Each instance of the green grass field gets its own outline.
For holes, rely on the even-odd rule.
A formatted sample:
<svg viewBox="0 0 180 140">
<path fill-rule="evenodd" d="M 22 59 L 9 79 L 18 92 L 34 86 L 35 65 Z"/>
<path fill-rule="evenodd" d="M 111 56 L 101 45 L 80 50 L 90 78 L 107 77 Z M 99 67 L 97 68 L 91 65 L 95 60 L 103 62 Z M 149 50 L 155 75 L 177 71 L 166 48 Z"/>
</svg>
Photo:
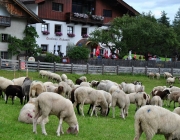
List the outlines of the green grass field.
<svg viewBox="0 0 180 140">
<path fill-rule="evenodd" d="M 32 131 L 32 124 L 27 124 L 19 122 L 18 121 L 19 112 L 24 105 L 20 105 L 19 98 L 16 99 L 13 106 L 10 98 L 6 105 L 4 99 L 0 98 L 0 107 L 1 105 L 0 114 L 0 140 L 60 140 L 58 139 L 65 140 L 123 140 L 133 140 L 134 136 L 134 123 L 135 105 L 133 104 L 130 105 L 128 117 L 124 120 L 119 117 L 120 112 L 119 108 L 116 108 L 116 117 L 112 119 L 112 111 L 110 110 L 109 116 L 105 117 L 101 116 L 95 117 L 96 116 L 91 117 L 85 114 L 85 118 L 84 117 L 77 115 L 78 120 L 80 129 L 79 133 L 77 136 L 69 134 L 65 134 L 58 137 L 56 135 L 56 131 L 58 124 L 58 119 L 54 116 L 50 116 L 49 120 L 50 120 L 48 124 L 46 124 L 46 130 L 48 134 L 47 136 L 42 135 L 40 124 L 37 128 L 38 134 L 34 134 Z M 150 93 L 153 87 L 160 85 L 165 85 L 165 80 L 162 76 L 159 80 L 153 79 L 155 80 L 150 79 L 144 75 L 139 75 L 121 74 L 119 75 L 85 75 L 89 81 L 94 80 L 101 80 L 106 79 L 114 81 L 120 84 L 122 81 L 131 82 L 137 80 L 141 81 L 145 87 L 145 92 Z M 11 71 L 6 71 L 0 70 L 0 76 L 11 79 L 15 77 L 26 76 L 26 72 L 18 71 L 15 74 Z M 42 79 L 38 77 L 38 72 L 29 72 L 28 76 L 34 80 L 40 80 L 44 82 L 48 79 Z M 80 75 L 72 74 L 67 74 L 68 78 L 74 81 L 81 76 Z M 156 135 L 152 140 L 163 140 L 164 136 L 160 135 Z M 64 133 L 68 127 L 66 123 L 63 123 Z M 89 106 L 85 104 L 85 113 L 86 113 Z M 141 140 L 145 139 L 144 133 L 141 137 Z M 175 82 L 175 86 L 179 86 L 179 82 Z M 170 106 L 169 110 L 173 110 L 173 105 Z M 77 113 L 75 109 L 76 115 Z M 63 73 L 58 73 L 61 74 Z"/>
</svg>

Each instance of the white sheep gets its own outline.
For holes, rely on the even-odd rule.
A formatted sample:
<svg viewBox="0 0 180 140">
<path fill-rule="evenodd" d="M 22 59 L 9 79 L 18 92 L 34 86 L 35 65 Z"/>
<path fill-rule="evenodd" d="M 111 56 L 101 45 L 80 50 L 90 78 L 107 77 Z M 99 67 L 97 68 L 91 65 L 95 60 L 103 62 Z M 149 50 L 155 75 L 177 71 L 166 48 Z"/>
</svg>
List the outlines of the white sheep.
<svg viewBox="0 0 180 140">
<path fill-rule="evenodd" d="M 157 78 L 159 81 L 160 77 L 160 73 L 155 73 L 156 80 Z"/>
<path fill-rule="evenodd" d="M 87 82 L 87 80 L 86 76 L 80 76 L 82 77 L 78 78 L 84 82 Z"/>
<path fill-rule="evenodd" d="M 43 83 L 46 88 L 49 86 L 54 86 L 54 83 L 50 82 L 45 82 Z"/>
<path fill-rule="evenodd" d="M 144 132 L 146 136 L 146 140 L 152 140 L 155 134 L 159 134 L 164 135 L 166 140 L 175 140 L 175 139 L 179 140 L 180 138 L 180 124 L 179 126 L 180 121 L 180 117 L 179 115 L 168 110 L 162 107 L 151 105 L 147 105 L 142 107 L 135 113 L 135 135 L 134 140 L 139 140 L 141 136 L 142 133 Z"/>
<path fill-rule="evenodd" d="M 98 90 L 103 90 L 107 92 L 109 92 L 110 88 L 113 86 L 118 86 L 120 85 L 115 82 L 108 80 L 101 80 L 97 87 Z"/>
<path fill-rule="evenodd" d="M 149 72 L 147 75 L 148 77 L 154 79 L 155 75 L 153 72 Z"/>
<path fill-rule="evenodd" d="M 144 85 L 135 85 L 132 83 L 128 83 L 122 82 L 121 85 L 124 92 L 128 94 L 130 93 L 137 92 L 143 92 L 145 89 Z"/>
<path fill-rule="evenodd" d="M 32 98 L 36 97 L 43 92 L 46 92 L 47 90 L 47 89 L 43 82 L 39 81 L 33 81 L 30 86 L 29 97 Z"/>
<path fill-rule="evenodd" d="M 173 111 L 175 113 L 179 115 L 180 115 L 180 107 L 176 107 Z"/>
<path fill-rule="evenodd" d="M 135 104 L 135 96 L 137 92 L 134 92 L 126 95 L 129 97 L 130 101 L 131 104 Z"/>
<path fill-rule="evenodd" d="M 156 105 L 162 107 L 163 103 L 161 98 L 159 97 L 161 96 L 153 96 L 151 100 L 150 101 L 151 106 L 152 105 Z"/>
<path fill-rule="evenodd" d="M 175 83 L 175 81 L 176 77 L 170 77 L 166 79 L 166 84 L 169 85 L 167 84 L 171 85 Z"/>
<path fill-rule="evenodd" d="M 2 77 L 0 77 L 0 89 L 3 91 L 5 91 L 8 86 L 10 85 L 14 85 L 14 82 L 12 80 Z"/>
<path fill-rule="evenodd" d="M 66 74 L 62 74 L 61 77 L 62 81 L 66 81 L 68 78 Z"/>
<path fill-rule="evenodd" d="M 35 102 L 36 98 L 31 98 L 28 103 L 25 104 L 21 109 L 19 114 L 18 121 L 25 123 L 32 124 L 33 123 L 33 119 L 35 116 Z M 45 120 L 45 124 L 46 123 L 49 121 L 48 116 Z"/>
<path fill-rule="evenodd" d="M 80 86 L 84 86 L 91 87 L 91 83 L 87 82 L 81 82 Z"/>
<path fill-rule="evenodd" d="M 92 116 L 95 109 L 95 107 L 100 105 L 102 109 L 102 114 L 105 114 L 106 116 L 108 109 L 108 105 L 106 100 L 103 94 L 99 91 L 91 87 L 87 87 L 81 86 L 77 88 L 74 93 L 74 98 L 75 102 L 74 103 L 74 107 L 76 107 L 80 102 L 80 107 L 82 116 L 84 116 L 84 113 L 83 108 L 84 104 L 92 104 L 93 106 L 92 113 L 91 111 L 91 116 Z M 97 117 L 97 114 L 96 115 Z"/>
<path fill-rule="evenodd" d="M 71 94 L 72 88 L 66 83 L 67 82 L 61 81 L 58 86 L 61 90 L 60 93 L 61 95 L 69 99 L 71 98 Z"/>
<path fill-rule="evenodd" d="M 43 77 L 41 78 L 47 77 L 48 73 L 48 71 L 44 70 L 40 70 L 39 72 L 39 76 Z"/>
<path fill-rule="evenodd" d="M 120 108 L 121 112 L 120 114 L 123 119 L 125 119 L 125 118 L 128 114 L 129 104 L 130 106 L 130 101 L 128 96 L 127 93 L 126 95 L 124 91 L 117 88 L 116 90 L 112 91 L 112 103 L 111 107 L 112 105 L 113 114 L 113 118 L 115 118 L 115 107 L 116 105 Z"/>
<path fill-rule="evenodd" d="M 136 110 L 137 110 L 141 107 L 147 104 L 149 104 L 150 100 L 150 96 L 147 96 L 149 95 L 145 92 L 138 92 L 135 94 L 135 98 Z"/>
<path fill-rule="evenodd" d="M 65 82 L 72 88 L 74 88 L 74 84 L 75 85 L 73 81 L 71 79 L 67 79 Z"/>
<path fill-rule="evenodd" d="M 42 118 L 39 120 L 41 124 L 42 132 L 45 135 L 47 135 L 47 131 L 46 133 L 44 118 L 45 120 L 48 116 L 49 115 L 56 115 L 59 119 L 59 124 L 56 132 L 58 137 L 59 135 L 60 137 L 60 133 L 64 134 L 62 126 L 63 121 L 65 121 L 69 126 L 67 133 L 77 134 L 79 131 L 79 127 L 78 123 L 74 110 L 73 105 L 71 101 L 58 94 L 56 94 L 52 92 L 42 92 L 37 98 L 35 102 L 35 116 L 33 119 L 33 132 L 36 133 L 37 133 L 37 121 L 40 116 Z"/>
<path fill-rule="evenodd" d="M 166 79 L 170 77 L 173 77 L 171 73 L 167 72 L 164 72 L 164 78 Z"/>
<path fill-rule="evenodd" d="M 15 86 L 16 85 L 22 86 L 23 82 L 24 81 L 26 77 L 18 77 L 20 78 L 15 78 L 12 80 Z"/>
</svg>

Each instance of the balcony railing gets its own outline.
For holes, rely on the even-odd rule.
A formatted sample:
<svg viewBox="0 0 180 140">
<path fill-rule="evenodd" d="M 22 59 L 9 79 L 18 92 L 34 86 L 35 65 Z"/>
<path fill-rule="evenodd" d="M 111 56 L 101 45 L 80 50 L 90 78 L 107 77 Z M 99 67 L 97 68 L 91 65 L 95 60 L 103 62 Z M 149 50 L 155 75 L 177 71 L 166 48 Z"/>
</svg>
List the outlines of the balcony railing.
<svg viewBox="0 0 180 140">
<path fill-rule="evenodd" d="M 90 15 L 87 17 L 77 17 L 73 14 L 75 13 L 66 13 L 66 18 L 67 22 L 72 22 L 77 23 L 88 24 L 102 26 L 103 22 L 103 20 L 99 20 L 95 19 Z"/>
<path fill-rule="evenodd" d="M 4 26 L 9 27 L 11 26 L 11 18 L 10 17 L 2 16 L 0 14 L 0 26 Z"/>
</svg>

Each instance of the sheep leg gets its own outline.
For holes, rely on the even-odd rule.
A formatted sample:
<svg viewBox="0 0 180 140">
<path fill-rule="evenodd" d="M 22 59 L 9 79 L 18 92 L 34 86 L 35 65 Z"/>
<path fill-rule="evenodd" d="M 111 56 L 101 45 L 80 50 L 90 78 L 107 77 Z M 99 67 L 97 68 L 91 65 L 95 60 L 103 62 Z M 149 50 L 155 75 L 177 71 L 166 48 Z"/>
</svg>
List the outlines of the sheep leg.
<svg viewBox="0 0 180 140">
<path fill-rule="evenodd" d="M 80 108 L 82 116 L 84 116 L 84 112 L 83 109 L 84 103 L 81 103 L 80 106 Z"/>
<path fill-rule="evenodd" d="M 58 128 L 56 132 L 58 137 L 59 135 L 60 137 L 60 133 L 64 134 L 62 127 L 63 118 L 60 118 Z"/>
<path fill-rule="evenodd" d="M 37 134 L 37 121 L 39 117 L 39 112 L 38 115 L 37 113 L 35 117 L 34 115 L 33 122 L 33 133 Z"/>
<path fill-rule="evenodd" d="M 5 101 L 7 102 L 5 102 L 7 105 L 8 97 L 8 96 L 6 94 Z"/>
<path fill-rule="evenodd" d="M 44 119 L 47 117 L 41 116 L 42 117 L 41 126 L 42 130 L 42 134 L 47 135 L 46 129 L 45 128 L 45 124 Z"/>
<path fill-rule="evenodd" d="M 94 104 L 92 109 L 91 116 L 91 118 L 95 109 L 96 105 Z M 96 111 L 96 115 L 97 117 L 97 113 Z"/>
<path fill-rule="evenodd" d="M 124 109 L 122 107 L 121 110 L 120 117 L 123 117 L 121 118 L 125 119 L 124 113 Z"/>
<path fill-rule="evenodd" d="M 91 104 L 90 104 L 87 114 L 89 114 L 91 109 L 93 105 Z"/>
</svg>

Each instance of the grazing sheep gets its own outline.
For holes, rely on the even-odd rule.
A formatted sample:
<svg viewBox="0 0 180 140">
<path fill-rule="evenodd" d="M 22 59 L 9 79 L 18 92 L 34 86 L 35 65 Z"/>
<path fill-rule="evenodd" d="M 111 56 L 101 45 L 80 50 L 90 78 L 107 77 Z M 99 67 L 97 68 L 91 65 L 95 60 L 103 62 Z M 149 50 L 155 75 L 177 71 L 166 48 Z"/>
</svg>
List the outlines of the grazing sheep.
<svg viewBox="0 0 180 140">
<path fill-rule="evenodd" d="M 48 71 L 44 70 L 40 70 L 39 72 L 39 76 L 41 76 L 43 78 L 48 76 Z"/>
<path fill-rule="evenodd" d="M 115 107 L 116 105 L 120 108 L 121 112 L 120 114 L 123 119 L 125 119 L 126 116 L 127 118 L 129 106 L 130 105 L 130 101 L 128 95 L 126 94 L 125 93 L 123 90 L 117 89 L 118 90 L 114 90 L 112 93 L 112 103 L 111 107 L 112 105 L 113 114 L 113 118 L 115 118 Z"/>
<path fill-rule="evenodd" d="M 75 85 L 73 81 L 71 79 L 67 79 L 66 82 L 71 88 L 74 88 L 74 84 Z"/>
<path fill-rule="evenodd" d="M 91 87 L 97 87 L 100 82 L 95 80 L 93 80 L 89 83 L 91 83 Z"/>
<path fill-rule="evenodd" d="M 33 119 L 35 116 L 35 103 L 34 105 L 36 98 L 31 98 L 31 100 L 27 101 L 29 102 L 25 104 L 21 109 L 19 114 L 18 121 L 25 123 L 32 124 L 33 123 Z M 48 118 L 48 116 L 45 120 L 45 124 L 46 123 L 49 121 Z M 37 122 L 39 122 L 38 120 Z"/>
<path fill-rule="evenodd" d="M 147 76 L 150 78 L 154 79 L 155 75 L 153 72 L 149 72 Z"/>
<path fill-rule="evenodd" d="M 138 81 L 134 81 L 133 84 L 136 85 L 142 85 L 142 82 Z"/>
<path fill-rule="evenodd" d="M 107 92 L 109 92 L 110 88 L 113 86 L 119 86 L 117 83 L 109 80 L 101 80 L 97 87 L 98 90 L 103 90 Z"/>
<path fill-rule="evenodd" d="M 143 92 L 145 89 L 144 85 L 135 85 L 132 83 L 128 83 L 122 82 L 121 85 L 124 92 L 128 94 L 130 93 L 137 92 Z"/>
<path fill-rule="evenodd" d="M 87 82 L 87 80 L 86 76 L 80 76 L 82 77 L 78 78 L 84 82 Z"/>
<path fill-rule="evenodd" d="M 24 102 L 24 104 L 29 101 L 29 96 L 30 86 L 32 82 L 33 81 L 29 79 L 31 78 L 26 77 L 23 82 L 22 87 L 22 92 L 25 97 Z"/>
<path fill-rule="evenodd" d="M 102 109 L 102 113 L 103 115 L 105 114 L 106 116 L 108 109 L 108 105 L 106 100 L 103 94 L 99 91 L 93 88 L 89 87 L 88 87 L 81 86 L 77 88 L 74 92 L 74 98 L 75 102 L 74 103 L 74 107 L 76 107 L 80 102 L 80 107 L 82 116 L 84 116 L 84 113 L 83 108 L 84 104 L 93 104 L 93 108 L 91 113 L 91 117 L 92 116 L 95 109 L 95 107 L 100 105 Z M 97 117 L 97 114 L 96 115 Z"/>
<path fill-rule="evenodd" d="M 54 83 L 50 82 L 45 82 L 43 83 L 46 88 L 49 86 L 54 86 Z"/>
<path fill-rule="evenodd" d="M 0 88 L 4 93 L 6 89 L 9 85 L 14 85 L 14 82 L 13 84 L 12 80 L 2 77 L 0 77 Z"/>
<path fill-rule="evenodd" d="M 56 87 L 54 86 L 48 86 L 47 88 L 47 92 L 55 92 L 53 93 L 61 94 L 61 91 L 64 89 L 60 86 Z"/>
<path fill-rule="evenodd" d="M 165 139 L 168 140 L 179 140 L 180 138 L 180 127 L 179 123 L 180 121 L 180 117 L 179 115 L 168 110 L 164 108 L 157 106 L 151 105 L 147 105 L 142 107 L 135 113 L 135 125 L 134 123 L 135 129 L 135 135 L 134 140 L 139 140 L 141 136 L 142 133 L 144 132 L 146 136 L 146 140 L 152 140 L 155 134 L 159 134 L 164 135 Z"/>
<path fill-rule="evenodd" d="M 65 97 L 69 99 L 71 98 L 71 93 L 72 89 L 66 82 L 62 81 L 59 83 L 60 90 L 61 88 L 60 94 Z"/>
<path fill-rule="evenodd" d="M 6 94 L 6 102 L 5 102 L 7 105 L 8 97 L 11 96 L 12 96 L 12 104 L 14 104 L 14 96 L 17 96 L 20 100 L 21 106 L 23 103 L 23 98 L 24 96 L 22 92 L 22 87 L 18 85 L 9 85 L 6 89 L 5 96 Z"/>
<path fill-rule="evenodd" d="M 61 76 L 60 75 L 55 73 L 51 73 L 49 76 L 50 79 L 52 79 L 52 81 L 61 82 L 62 80 Z"/>
<path fill-rule="evenodd" d="M 42 83 L 44 82 L 38 81 L 33 81 L 30 86 L 29 97 L 32 98 L 36 97 L 43 92 L 46 92 L 47 90 L 46 86 Z"/>
<path fill-rule="evenodd" d="M 167 84 L 171 85 L 175 83 L 175 81 L 176 77 L 170 77 L 166 79 L 166 84 L 169 85 Z"/>
<path fill-rule="evenodd" d="M 153 96 L 151 100 L 150 101 L 151 106 L 152 105 L 156 105 L 162 107 L 162 98 L 161 100 L 160 96 Z"/>
<path fill-rule="evenodd" d="M 172 101 L 174 101 L 174 109 L 175 107 L 175 103 L 176 101 L 177 103 L 180 96 L 180 91 L 173 91 L 175 92 L 171 92 L 168 96 L 169 102 L 169 108 Z"/>
<path fill-rule="evenodd" d="M 87 82 L 81 82 L 80 86 L 84 86 L 91 87 L 91 83 Z"/>
<path fill-rule="evenodd" d="M 171 73 L 167 72 L 164 72 L 164 78 L 166 79 L 170 77 L 173 77 Z"/>
<path fill-rule="evenodd" d="M 155 73 L 156 80 L 157 78 L 159 81 L 160 77 L 160 73 Z"/>
<path fill-rule="evenodd" d="M 16 78 L 12 80 L 15 86 L 16 85 L 22 86 L 23 82 L 26 77 L 18 77 L 20 78 Z"/>
<path fill-rule="evenodd" d="M 136 111 L 141 107 L 145 105 L 149 104 L 150 100 L 150 99 L 147 93 L 145 92 L 137 92 L 135 95 L 135 101 L 136 107 Z"/>
<path fill-rule="evenodd" d="M 126 95 L 128 96 L 130 100 L 130 104 L 135 104 L 135 96 L 137 92 L 134 92 Z"/>
<path fill-rule="evenodd" d="M 74 110 L 73 105 L 71 101 L 58 94 L 56 94 L 52 92 L 42 92 L 37 98 L 35 102 L 35 116 L 33 119 L 33 132 L 36 133 L 37 133 L 37 121 L 40 116 L 42 118 L 39 120 L 41 124 L 42 132 L 45 135 L 47 135 L 47 131 L 46 133 L 44 118 L 45 119 L 50 115 L 56 115 L 59 119 L 59 124 L 56 132 L 58 137 L 59 135 L 60 137 L 60 133 L 64 134 L 62 124 L 64 120 L 69 126 L 68 130 L 67 128 L 67 133 L 78 134 L 79 130 L 79 126 L 78 123 Z"/>
<path fill-rule="evenodd" d="M 176 107 L 173 111 L 175 113 L 179 115 L 180 115 L 180 107 Z"/>
<path fill-rule="evenodd" d="M 62 74 L 61 77 L 62 81 L 64 81 L 65 82 L 68 78 L 66 74 Z"/>
</svg>

